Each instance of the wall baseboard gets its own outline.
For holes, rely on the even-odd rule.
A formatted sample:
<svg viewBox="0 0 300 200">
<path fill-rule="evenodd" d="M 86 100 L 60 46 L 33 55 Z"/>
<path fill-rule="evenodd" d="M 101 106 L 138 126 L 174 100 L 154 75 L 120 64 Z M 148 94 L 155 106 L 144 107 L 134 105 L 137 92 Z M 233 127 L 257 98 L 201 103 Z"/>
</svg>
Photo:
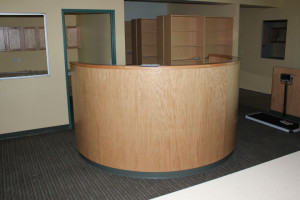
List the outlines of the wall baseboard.
<svg viewBox="0 0 300 200">
<path fill-rule="evenodd" d="M 66 130 L 70 129 L 69 126 L 69 124 L 65 124 L 67 125 L 63 125 L 57 126 L 49 127 L 37 129 L 35 129 L 23 131 L 14 132 L 10 133 L 0 134 L 0 140 L 2 140 L 16 138 L 28 136 L 38 135 L 47 133 L 52 132 Z"/>
</svg>

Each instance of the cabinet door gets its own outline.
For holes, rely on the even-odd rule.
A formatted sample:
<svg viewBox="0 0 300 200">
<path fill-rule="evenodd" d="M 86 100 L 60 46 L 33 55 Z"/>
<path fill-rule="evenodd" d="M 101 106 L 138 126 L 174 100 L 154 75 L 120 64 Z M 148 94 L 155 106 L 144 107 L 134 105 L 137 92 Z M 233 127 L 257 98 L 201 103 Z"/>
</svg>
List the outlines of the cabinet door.
<svg viewBox="0 0 300 200">
<path fill-rule="evenodd" d="M 0 27 L 0 51 L 5 51 L 6 49 L 6 43 L 5 40 L 6 42 L 5 33 L 5 27 Z"/>
<path fill-rule="evenodd" d="M 24 49 L 27 50 L 33 50 L 37 49 L 37 29 L 33 27 L 24 27 L 24 31 L 23 29 L 24 35 Z"/>
<path fill-rule="evenodd" d="M 21 35 L 21 28 L 19 27 L 8 27 L 7 30 L 8 45 L 8 49 L 11 51 L 15 51 L 22 50 L 23 48 L 23 43 Z"/>
<path fill-rule="evenodd" d="M 44 27 L 39 27 L 38 30 L 38 43 L 39 49 L 44 50 L 42 49 L 46 49 L 45 38 L 45 32 Z"/>
<path fill-rule="evenodd" d="M 80 42 L 79 27 L 77 26 L 69 26 L 67 27 L 66 28 L 66 36 L 67 44 L 67 48 L 80 48 Z"/>
</svg>

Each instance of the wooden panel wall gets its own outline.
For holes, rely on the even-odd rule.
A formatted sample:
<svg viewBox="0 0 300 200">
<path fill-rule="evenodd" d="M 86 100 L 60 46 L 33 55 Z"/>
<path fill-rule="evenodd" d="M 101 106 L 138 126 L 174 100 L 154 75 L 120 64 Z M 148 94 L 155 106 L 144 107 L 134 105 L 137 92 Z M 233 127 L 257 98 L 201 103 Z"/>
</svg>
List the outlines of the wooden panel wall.
<svg viewBox="0 0 300 200">
<path fill-rule="evenodd" d="M 298 69 L 279 67 L 274 67 L 273 70 L 272 88 L 271 105 L 271 110 L 279 112 L 283 112 L 284 94 L 284 84 L 281 84 L 280 77 L 281 74 L 284 73 L 289 74 L 293 74 L 293 84 L 288 86 L 287 101 L 287 105 L 286 114 L 298 117 L 300 117 L 300 70 Z"/>
<path fill-rule="evenodd" d="M 104 66 L 99 68 L 95 67 L 81 67 L 72 65 L 72 79 L 76 142 L 79 152 L 90 160 L 109 167 L 126 170 L 145 172 L 165 172 L 192 169 L 213 163 L 223 158 L 234 150 L 235 128 L 237 113 L 239 62 L 225 64 L 185 67 L 181 66 L 173 67 L 145 68 L 136 68 Z"/>
</svg>

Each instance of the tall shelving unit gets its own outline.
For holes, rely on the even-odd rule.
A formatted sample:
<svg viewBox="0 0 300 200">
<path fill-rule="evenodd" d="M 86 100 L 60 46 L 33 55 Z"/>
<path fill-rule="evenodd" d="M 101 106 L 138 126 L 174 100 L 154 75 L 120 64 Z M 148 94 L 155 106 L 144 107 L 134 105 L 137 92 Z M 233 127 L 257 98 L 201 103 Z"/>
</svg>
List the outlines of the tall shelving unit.
<svg viewBox="0 0 300 200">
<path fill-rule="evenodd" d="M 213 54 L 232 55 L 233 29 L 233 19 L 224 17 L 207 17 L 201 16 L 179 15 L 167 15 L 157 17 L 158 30 L 159 28 L 158 37 L 158 63 L 164 65 L 194 65 L 203 64 L 208 56 L 208 54 Z"/>
<path fill-rule="evenodd" d="M 233 18 L 225 17 L 205 17 L 205 57 L 207 57 L 209 53 L 210 54 L 232 55 L 233 41 Z"/>
<path fill-rule="evenodd" d="M 136 48 L 132 51 L 133 53 L 133 64 L 152 64 L 157 63 L 157 20 L 155 19 L 137 19 L 132 21 L 132 30 L 133 34 L 132 37 L 133 43 L 132 48 Z"/>
<path fill-rule="evenodd" d="M 167 15 L 158 17 L 158 26 L 160 31 L 158 34 L 160 49 L 162 49 L 158 55 L 158 60 L 160 64 L 167 65 L 190 65 L 201 64 L 203 63 L 204 43 L 204 17 L 200 16 L 171 15 Z"/>
<path fill-rule="evenodd" d="M 132 65 L 132 36 L 131 29 L 132 31 L 131 25 L 131 21 L 125 21 L 125 43 L 126 59 L 126 65 Z"/>
</svg>

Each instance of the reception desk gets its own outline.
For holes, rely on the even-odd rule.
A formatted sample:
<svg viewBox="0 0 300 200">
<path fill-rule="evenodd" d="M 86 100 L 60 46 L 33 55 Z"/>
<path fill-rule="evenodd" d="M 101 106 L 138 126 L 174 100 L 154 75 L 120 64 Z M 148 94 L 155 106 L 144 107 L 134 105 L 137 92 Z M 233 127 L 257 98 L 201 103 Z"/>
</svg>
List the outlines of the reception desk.
<svg viewBox="0 0 300 200">
<path fill-rule="evenodd" d="M 111 172 L 127 176 L 157 178 L 183 176 L 198 173 L 221 162 L 229 156 L 234 150 L 235 128 L 237 120 L 239 62 L 231 60 L 223 63 L 188 66 L 165 66 L 153 67 L 93 65 L 75 62 L 71 62 L 72 89 L 73 97 L 76 143 L 79 153 L 87 160 L 95 163 L 102 168 Z"/>
</svg>

